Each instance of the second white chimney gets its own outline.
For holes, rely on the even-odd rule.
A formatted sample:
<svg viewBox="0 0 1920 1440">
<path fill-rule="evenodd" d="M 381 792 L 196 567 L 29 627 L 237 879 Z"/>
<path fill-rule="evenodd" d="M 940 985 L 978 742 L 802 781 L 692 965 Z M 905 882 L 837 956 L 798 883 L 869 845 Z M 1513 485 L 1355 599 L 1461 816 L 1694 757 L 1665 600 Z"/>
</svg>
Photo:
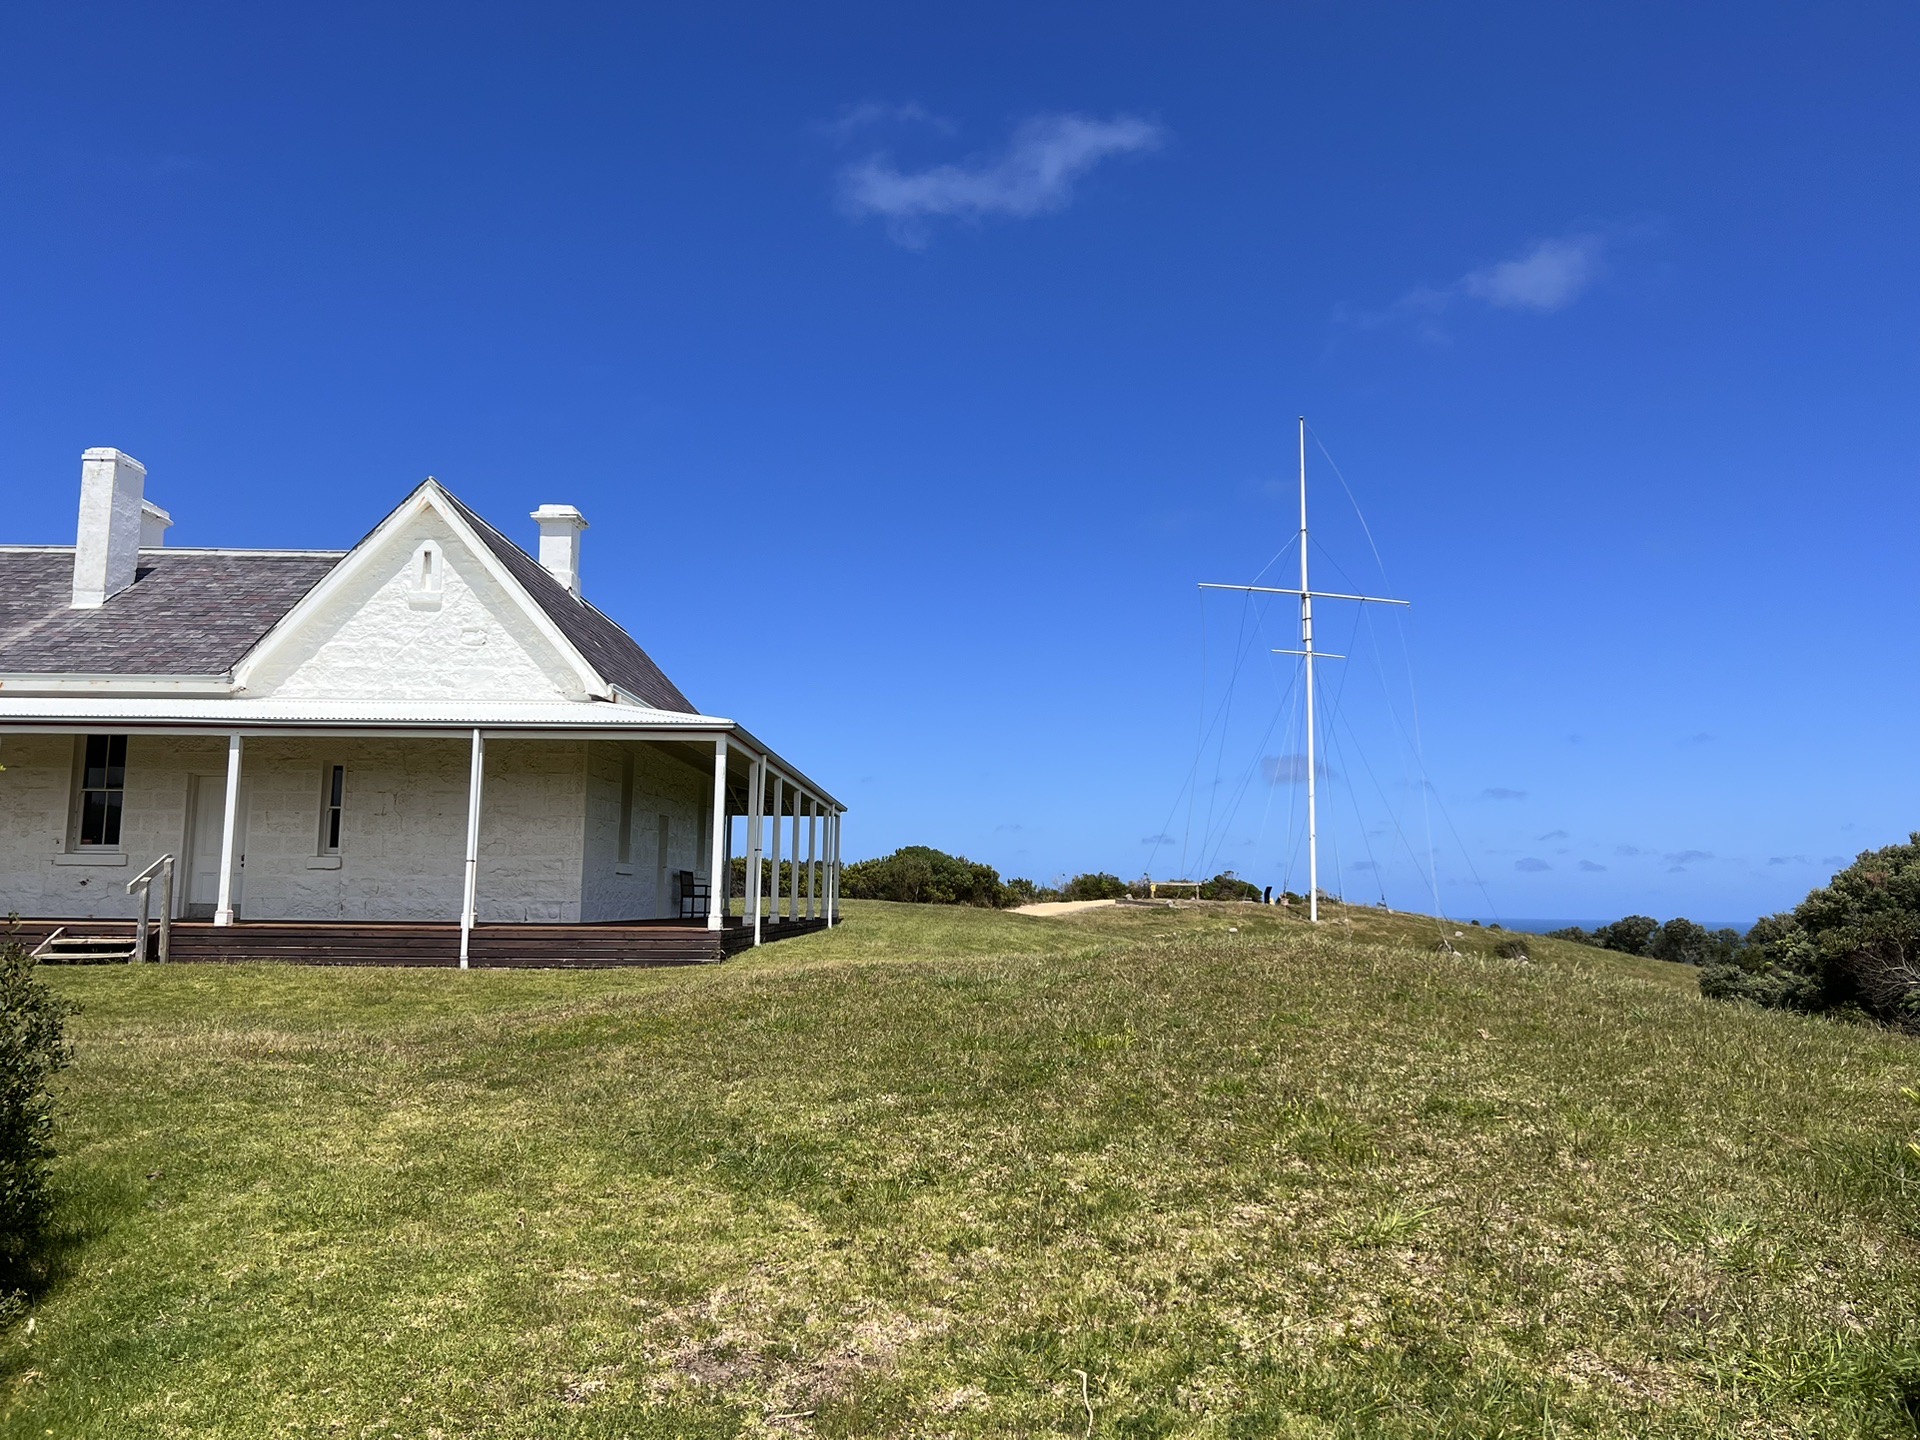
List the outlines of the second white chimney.
<svg viewBox="0 0 1920 1440">
<path fill-rule="evenodd" d="M 94 448 L 83 451 L 81 492 L 74 561 L 72 607 L 97 608 L 134 583 L 144 528 L 143 505 L 145 467 L 132 457 L 114 448 Z"/>
<path fill-rule="evenodd" d="M 568 505 L 544 504 L 530 514 L 539 526 L 538 562 L 577 598 L 581 595 L 580 569 L 580 534 L 588 525 L 578 508 Z"/>
<path fill-rule="evenodd" d="M 174 525 L 169 513 L 149 501 L 143 500 L 141 506 L 141 523 L 140 546 L 142 550 L 163 548 L 165 543 L 165 532 Z"/>
</svg>

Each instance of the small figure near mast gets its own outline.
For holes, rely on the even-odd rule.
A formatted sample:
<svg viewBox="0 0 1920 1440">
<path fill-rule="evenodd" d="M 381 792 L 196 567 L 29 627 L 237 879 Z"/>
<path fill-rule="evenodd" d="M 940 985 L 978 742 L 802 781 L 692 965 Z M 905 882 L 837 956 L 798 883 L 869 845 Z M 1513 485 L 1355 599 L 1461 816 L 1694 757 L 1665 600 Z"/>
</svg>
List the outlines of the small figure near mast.
<svg viewBox="0 0 1920 1440">
<path fill-rule="evenodd" d="M 1318 885 L 1315 686 L 1314 663 L 1316 659 L 1345 659 L 1341 655 L 1313 650 L 1313 603 L 1314 598 L 1407 606 L 1409 601 L 1388 598 L 1312 591 L 1309 580 L 1306 439 L 1306 417 L 1299 416 L 1299 511 L 1300 587 L 1296 589 L 1201 582 L 1200 588 L 1298 596 L 1301 607 L 1301 649 L 1276 649 L 1271 653 L 1300 655 L 1304 666 L 1307 816 L 1309 859 L 1309 886 L 1307 894 L 1310 921 L 1317 924 L 1320 889 Z"/>
</svg>

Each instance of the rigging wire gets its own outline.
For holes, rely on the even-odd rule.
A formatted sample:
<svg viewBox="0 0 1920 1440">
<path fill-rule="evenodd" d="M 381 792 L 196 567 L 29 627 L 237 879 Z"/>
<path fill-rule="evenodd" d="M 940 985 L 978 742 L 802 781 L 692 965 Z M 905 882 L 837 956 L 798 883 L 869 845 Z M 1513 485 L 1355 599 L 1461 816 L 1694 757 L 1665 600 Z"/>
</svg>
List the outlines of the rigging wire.
<svg viewBox="0 0 1920 1440">
<path fill-rule="evenodd" d="M 1339 467 L 1317 432 L 1309 425 L 1315 444 L 1335 474 L 1356 515 L 1385 585 L 1391 589 L 1383 558 L 1357 499 Z M 1426 771 L 1419 719 L 1417 693 L 1403 619 L 1396 615 L 1396 624 L 1406 672 L 1413 725 L 1412 745 L 1424 782 L 1430 779 Z M 1431 813 L 1428 798 L 1431 793 L 1430 784 L 1423 784 L 1421 792 L 1429 854 L 1429 873 L 1436 913 L 1442 912 L 1432 834 Z"/>
</svg>

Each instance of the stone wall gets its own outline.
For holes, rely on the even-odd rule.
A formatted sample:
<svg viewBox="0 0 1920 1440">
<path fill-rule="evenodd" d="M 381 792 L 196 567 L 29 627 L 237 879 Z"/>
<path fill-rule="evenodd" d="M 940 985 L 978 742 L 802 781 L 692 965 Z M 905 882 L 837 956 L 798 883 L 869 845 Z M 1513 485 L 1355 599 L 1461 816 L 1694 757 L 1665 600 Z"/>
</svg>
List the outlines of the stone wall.
<svg viewBox="0 0 1920 1440">
<path fill-rule="evenodd" d="M 585 861 L 582 877 L 582 918 L 588 920 L 644 919 L 676 916 L 671 877 L 682 869 L 704 874 L 709 861 L 699 847 L 712 784 L 693 769 L 640 742 L 593 742 L 588 745 L 585 842 Z M 623 778 L 621 751 L 629 750 L 633 758 L 631 834 L 626 863 L 620 860 L 619 827 Z M 662 817 L 667 821 L 668 845 L 663 857 L 659 841 Z"/>
</svg>

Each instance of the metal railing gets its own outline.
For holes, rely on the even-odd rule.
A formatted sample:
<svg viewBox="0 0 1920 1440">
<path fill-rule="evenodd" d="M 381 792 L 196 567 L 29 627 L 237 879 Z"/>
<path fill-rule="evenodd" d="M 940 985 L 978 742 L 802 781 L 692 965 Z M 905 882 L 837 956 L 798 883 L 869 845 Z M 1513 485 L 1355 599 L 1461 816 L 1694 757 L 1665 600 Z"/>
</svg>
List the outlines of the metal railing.
<svg viewBox="0 0 1920 1440">
<path fill-rule="evenodd" d="M 162 894 L 158 940 L 158 961 L 163 964 L 169 960 L 171 915 L 173 904 L 175 857 L 166 853 L 127 883 L 127 894 L 132 895 L 137 889 L 141 899 L 141 907 L 136 929 L 134 960 L 140 963 L 146 961 L 152 881 L 157 873 L 161 878 Z"/>
</svg>

